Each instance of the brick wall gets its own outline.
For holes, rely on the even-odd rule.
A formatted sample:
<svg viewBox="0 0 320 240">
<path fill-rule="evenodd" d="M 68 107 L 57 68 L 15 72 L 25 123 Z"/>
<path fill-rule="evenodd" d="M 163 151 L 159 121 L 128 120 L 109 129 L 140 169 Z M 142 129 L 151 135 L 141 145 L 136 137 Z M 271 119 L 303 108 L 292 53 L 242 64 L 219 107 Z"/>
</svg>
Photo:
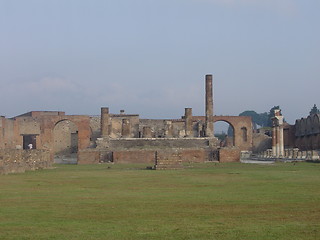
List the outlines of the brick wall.
<svg viewBox="0 0 320 240">
<path fill-rule="evenodd" d="M 79 164 L 96 164 L 100 162 L 100 151 L 93 149 L 86 149 L 84 150 L 80 150 L 77 155 L 78 163 Z"/>
<path fill-rule="evenodd" d="M 153 138 L 146 139 L 140 138 L 141 139 L 137 138 L 138 139 L 110 139 L 110 148 L 113 149 L 124 149 L 137 148 L 146 149 L 150 148 L 154 149 L 177 148 L 205 148 L 209 146 L 209 140 L 204 138 L 169 138 L 157 138 L 159 139 Z"/>
<path fill-rule="evenodd" d="M 153 165 L 155 162 L 155 156 L 156 152 L 153 150 L 131 150 L 129 151 L 117 151 L 113 152 L 113 161 L 116 163 L 149 163 Z"/>
<path fill-rule="evenodd" d="M 240 150 L 237 148 L 221 148 L 219 151 L 219 161 L 222 162 L 239 162 L 240 160 Z"/>
</svg>

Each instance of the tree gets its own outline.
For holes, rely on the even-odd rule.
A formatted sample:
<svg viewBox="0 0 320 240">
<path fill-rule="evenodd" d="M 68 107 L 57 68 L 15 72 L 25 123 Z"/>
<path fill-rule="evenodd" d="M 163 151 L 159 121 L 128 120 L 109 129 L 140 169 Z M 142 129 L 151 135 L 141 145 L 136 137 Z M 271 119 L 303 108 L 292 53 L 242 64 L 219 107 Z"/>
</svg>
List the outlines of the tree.
<svg viewBox="0 0 320 240">
<path fill-rule="evenodd" d="M 252 110 L 248 110 L 239 114 L 239 116 L 250 116 L 252 119 L 254 126 L 255 130 L 257 128 L 257 124 L 258 125 L 262 127 L 263 127 L 267 126 L 268 120 L 268 114 L 266 113 L 267 112 L 258 114 L 258 113 Z"/>
<path fill-rule="evenodd" d="M 315 103 L 314 105 L 310 112 L 309 111 L 309 115 L 318 114 L 320 113 L 320 111 L 317 107 Z"/>
<path fill-rule="evenodd" d="M 274 112 L 275 110 L 279 110 L 280 108 L 279 106 L 275 106 L 271 108 L 268 114 L 268 121 L 267 125 L 268 127 L 272 127 L 272 120 L 271 120 L 274 116 Z"/>
<path fill-rule="evenodd" d="M 258 113 L 252 110 L 248 110 L 246 111 L 245 111 L 239 114 L 239 116 L 250 116 L 252 119 L 254 125 L 254 129 L 256 129 L 258 124 L 259 126 L 260 124 L 259 125 L 260 121 L 260 117 Z"/>
<path fill-rule="evenodd" d="M 252 110 L 247 110 L 239 114 L 239 116 L 248 116 L 252 117 L 252 120 L 254 129 L 256 129 L 258 125 L 262 127 L 272 127 L 272 120 L 271 120 L 274 116 L 274 110 L 279 109 L 281 108 L 279 106 L 275 106 L 271 108 L 269 112 L 259 113 L 256 112 Z"/>
</svg>

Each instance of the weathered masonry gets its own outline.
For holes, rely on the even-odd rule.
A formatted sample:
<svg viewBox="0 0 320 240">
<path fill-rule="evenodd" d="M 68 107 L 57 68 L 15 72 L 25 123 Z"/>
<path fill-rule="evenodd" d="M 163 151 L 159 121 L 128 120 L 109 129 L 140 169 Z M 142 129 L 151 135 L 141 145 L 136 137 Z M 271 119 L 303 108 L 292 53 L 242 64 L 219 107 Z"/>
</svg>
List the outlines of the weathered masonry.
<svg viewBox="0 0 320 240">
<path fill-rule="evenodd" d="M 245 150 L 250 151 L 252 147 L 252 122 L 250 117 L 226 116 L 213 116 L 213 75 L 205 75 L 205 116 L 193 116 L 191 108 L 185 108 L 183 116 L 179 119 L 140 119 L 139 114 L 126 114 L 123 110 L 118 114 L 111 114 L 108 107 L 101 107 L 101 116 L 73 115 L 67 115 L 63 112 L 47 111 L 34 111 L 8 119 L 4 117 L 0 117 L 0 149 L 26 149 L 32 144 L 33 149 L 43 149 L 49 151 L 52 159 L 56 156 L 77 155 L 79 164 L 105 162 L 109 161 L 117 163 L 132 162 L 139 163 L 143 162 L 158 165 L 158 168 L 165 168 L 170 165 L 176 165 L 183 162 L 200 162 L 216 160 L 225 161 L 239 161 L 240 151 Z M 214 137 L 213 122 L 222 121 L 229 123 L 233 129 L 233 148 L 221 148 L 218 139 Z"/>
</svg>

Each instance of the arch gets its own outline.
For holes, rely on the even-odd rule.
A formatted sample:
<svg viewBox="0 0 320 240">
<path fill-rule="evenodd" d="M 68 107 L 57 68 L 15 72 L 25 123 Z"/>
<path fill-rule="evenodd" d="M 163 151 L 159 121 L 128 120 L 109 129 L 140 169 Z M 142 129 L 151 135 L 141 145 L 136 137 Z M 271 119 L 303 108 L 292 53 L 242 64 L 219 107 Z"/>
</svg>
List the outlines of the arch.
<svg viewBox="0 0 320 240">
<path fill-rule="evenodd" d="M 78 128 L 77 124 L 72 121 L 68 119 L 63 119 L 56 122 L 53 129 L 53 147 L 55 156 L 58 157 L 58 156 L 62 157 L 62 156 L 70 158 L 75 158 L 78 151 Z"/>
<path fill-rule="evenodd" d="M 311 120 L 313 120 L 311 116 L 308 116 L 305 123 L 306 124 L 305 128 L 306 126 L 306 133 L 307 135 L 311 135 L 312 133 L 312 129 L 313 123 L 312 125 L 313 121 Z"/>
<path fill-rule="evenodd" d="M 317 134 L 320 133 L 320 116 L 319 114 L 315 114 L 314 116 L 313 114 L 313 134 Z"/>
<path fill-rule="evenodd" d="M 234 146 L 240 149 L 241 150 L 252 150 L 252 134 L 253 136 L 252 129 L 253 129 L 252 118 L 247 116 L 213 116 L 213 122 L 222 121 L 226 122 L 232 126 L 234 130 Z M 244 135 L 246 132 L 246 136 Z"/>
<path fill-rule="evenodd" d="M 234 126 L 229 122 L 225 120 L 219 120 L 214 122 L 214 136 L 220 141 L 219 146 L 222 147 L 231 147 L 235 146 L 235 139 L 234 132 L 235 134 Z M 223 123 L 221 122 L 228 124 L 228 129 L 224 129 L 226 130 L 224 131 L 219 132 L 216 130 L 218 126 L 216 125 L 219 123 Z M 220 128 L 223 126 L 219 126 Z"/>
</svg>

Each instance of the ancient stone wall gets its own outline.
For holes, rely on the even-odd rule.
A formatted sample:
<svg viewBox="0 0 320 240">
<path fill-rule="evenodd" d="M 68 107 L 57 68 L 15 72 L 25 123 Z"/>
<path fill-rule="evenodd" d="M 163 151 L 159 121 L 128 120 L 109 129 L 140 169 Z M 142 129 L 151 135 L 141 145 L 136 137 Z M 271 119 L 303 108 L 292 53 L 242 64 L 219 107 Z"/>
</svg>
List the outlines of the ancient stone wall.
<svg viewBox="0 0 320 240">
<path fill-rule="evenodd" d="M 149 128 L 151 131 L 151 137 L 164 137 L 165 135 L 165 127 L 166 129 L 165 121 L 161 119 L 160 120 L 150 119 L 140 119 L 140 130 L 142 133 L 144 128 Z"/>
<path fill-rule="evenodd" d="M 272 146 L 271 141 L 271 137 L 266 135 L 267 134 L 261 133 L 254 133 L 253 136 L 253 147 L 252 152 L 255 153 L 259 153 L 271 148 Z"/>
<path fill-rule="evenodd" d="M 72 122 L 76 127 L 77 131 L 70 131 L 70 139 L 74 136 L 73 142 L 77 142 L 73 145 L 66 144 L 65 146 L 75 148 L 77 144 L 79 149 L 87 148 L 90 144 L 90 136 L 91 132 L 89 122 L 89 116 L 66 116 L 59 112 L 55 112 L 51 115 L 46 112 L 42 115 L 38 112 L 32 112 L 28 114 L 25 114 L 21 117 L 17 117 L 10 119 L 2 119 L 2 148 L 7 149 L 13 149 L 25 147 L 27 139 L 34 139 L 33 148 L 49 150 L 53 153 L 55 148 L 54 139 L 54 128 L 62 122 Z M 56 135 L 57 139 L 63 139 L 65 131 L 60 131 L 61 134 Z M 71 136 L 72 132 L 75 135 Z M 36 114 L 38 116 L 32 116 Z"/>
<path fill-rule="evenodd" d="M 212 161 L 212 150 L 208 149 L 191 148 L 189 149 L 170 148 L 166 149 L 156 149 L 139 149 L 117 150 L 113 151 L 93 149 L 87 149 L 79 151 L 78 156 L 78 164 L 91 164 L 104 162 L 125 163 L 133 163 L 156 164 L 157 159 L 176 159 L 178 156 L 182 163 L 199 163 L 208 161 Z"/>
<path fill-rule="evenodd" d="M 113 162 L 116 163 L 144 163 L 152 165 L 155 163 L 156 151 L 152 150 L 130 150 L 126 151 L 115 151 L 113 154 Z"/>
<path fill-rule="evenodd" d="M 138 138 L 139 136 L 139 115 L 116 114 L 115 114 L 110 114 L 110 125 L 109 130 L 110 128 L 110 132 L 109 134 L 111 138 L 121 138 L 124 132 L 127 135 L 124 137 Z"/>
<path fill-rule="evenodd" d="M 252 140 L 253 142 L 252 133 L 253 135 L 252 126 L 252 121 L 251 117 L 243 116 L 213 116 L 213 120 L 214 122 L 223 121 L 228 123 L 233 127 L 234 133 L 234 146 L 242 150 L 246 150 L 251 151 L 252 149 Z"/>
<path fill-rule="evenodd" d="M 99 150 L 95 149 L 84 149 L 79 151 L 77 157 L 77 163 L 80 164 L 96 164 L 102 162 L 101 157 L 100 158 L 101 153 Z"/>
<path fill-rule="evenodd" d="M 316 114 L 312 115 L 307 117 L 308 118 L 303 118 L 296 120 L 295 125 L 295 147 L 297 147 L 301 150 L 313 150 L 320 149 L 320 114 Z"/>
<path fill-rule="evenodd" d="M 132 138 L 134 139 L 110 139 L 110 149 L 130 149 L 134 148 L 147 149 L 145 150 L 152 148 L 160 149 L 167 148 L 205 148 L 209 146 L 209 139 L 205 138 L 167 138 L 152 138 L 144 139 L 146 138 L 140 139 L 136 139 Z"/>
<path fill-rule="evenodd" d="M 95 117 L 90 117 L 90 128 L 91 132 L 90 145 L 93 146 L 94 146 L 95 142 L 96 142 L 97 138 L 101 137 L 101 117 L 99 116 L 93 116 Z"/>
<path fill-rule="evenodd" d="M 237 148 L 221 148 L 219 151 L 219 161 L 223 163 L 224 162 L 239 162 L 240 160 L 240 153 L 241 151 Z"/>
<path fill-rule="evenodd" d="M 78 151 L 78 131 L 77 127 L 74 123 L 69 120 L 65 120 L 61 121 L 55 125 L 53 133 L 54 137 L 54 153 L 57 155 L 65 155 L 75 153 Z"/>
<path fill-rule="evenodd" d="M 34 170 L 47 168 L 51 167 L 53 162 L 50 156 L 50 152 L 45 150 L 25 150 L 5 149 L 0 149 L 0 174 L 16 173 L 23 172 L 30 170 Z"/>
</svg>

